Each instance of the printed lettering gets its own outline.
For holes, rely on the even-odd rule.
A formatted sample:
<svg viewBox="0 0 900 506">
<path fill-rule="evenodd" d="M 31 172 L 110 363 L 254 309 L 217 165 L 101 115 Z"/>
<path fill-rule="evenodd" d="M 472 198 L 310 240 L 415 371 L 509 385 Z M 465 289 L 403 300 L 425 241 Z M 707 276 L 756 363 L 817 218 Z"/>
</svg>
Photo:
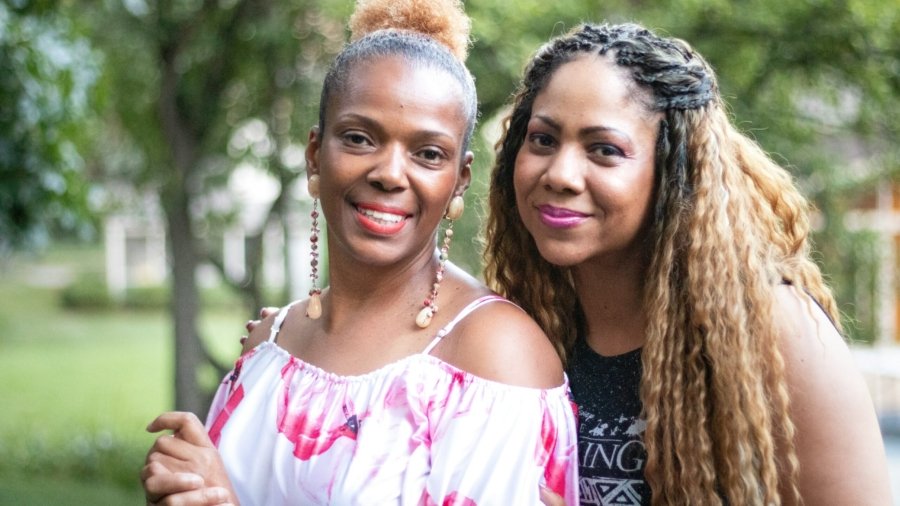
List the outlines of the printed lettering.
<svg viewBox="0 0 900 506">
<path fill-rule="evenodd" d="M 623 445 L 618 454 L 618 457 L 616 461 L 619 469 L 625 472 L 633 472 L 642 470 L 644 461 L 642 457 L 646 454 L 644 444 L 639 440 L 632 440 Z M 623 456 L 627 458 L 632 465 L 627 468 L 623 462 Z"/>
</svg>

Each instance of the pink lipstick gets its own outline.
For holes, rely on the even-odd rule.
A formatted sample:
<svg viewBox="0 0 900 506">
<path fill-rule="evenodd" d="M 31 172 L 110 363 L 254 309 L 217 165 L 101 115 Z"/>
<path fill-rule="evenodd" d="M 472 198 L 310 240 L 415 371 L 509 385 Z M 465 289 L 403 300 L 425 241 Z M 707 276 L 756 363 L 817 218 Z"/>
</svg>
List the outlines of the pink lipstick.
<svg viewBox="0 0 900 506">
<path fill-rule="evenodd" d="M 585 221 L 590 215 L 568 209 L 555 207 L 550 205 L 542 205 L 538 207 L 541 222 L 549 227 L 554 228 L 562 229 L 575 227 Z"/>
</svg>

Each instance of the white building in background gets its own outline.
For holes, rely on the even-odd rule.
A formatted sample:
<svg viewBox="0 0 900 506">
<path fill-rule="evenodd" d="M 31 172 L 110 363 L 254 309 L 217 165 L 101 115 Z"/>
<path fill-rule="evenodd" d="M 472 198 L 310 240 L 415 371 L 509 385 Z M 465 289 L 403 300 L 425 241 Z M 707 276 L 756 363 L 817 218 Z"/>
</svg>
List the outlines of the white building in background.
<svg viewBox="0 0 900 506">
<path fill-rule="evenodd" d="M 877 295 L 879 304 L 877 344 L 888 345 L 900 345 L 900 182 L 887 180 L 880 183 L 875 192 L 858 207 L 845 215 L 845 225 L 852 230 L 869 230 L 878 235 L 880 260 L 880 270 L 877 280 Z"/>
<path fill-rule="evenodd" d="M 195 210 L 200 217 L 210 213 L 232 214 L 237 217 L 216 241 L 220 246 L 225 275 L 233 281 L 242 280 L 246 273 L 246 240 L 263 229 L 262 274 L 264 287 L 280 289 L 290 280 L 291 299 L 299 298 L 308 291 L 309 275 L 309 237 L 311 200 L 306 190 L 305 177 L 300 177 L 290 191 L 293 204 L 283 223 L 265 223 L 270 208 L 280 192 L 279 182 L 267 172 L 249 164 L 242 164 L 234 169 L 225 188 L 199 199 Z M 122 211 L 111 214 L 105 219 L 104 228 L 106 281 L 111 295 L 120 300 L 128 288 L 162 285 L 168 280 L 169 267 L 164 217 L 156 194 L 146 194 L 130 198 L 117 191 L 117 197 L 128 203 Z M 221 272 L 209 263 L 198 266 L 198 281 L 203 286 L 212 286 L 221 282 Z M 200 235 L 206 233 L 201 217 L 197 228 Z"/>
<path fill-rule="evenodd" d="M 159 285 L 165 281 L 168 269 L 167 264 L 166 239 L 164 223 L 157 199 L 148 195 L 134 200 L 136 209 L 107 216 L 104 223 L 105 264 L 106 282 L 111 296 L 118 301 L 124 297 L 127 288 Z"/>
</svg>

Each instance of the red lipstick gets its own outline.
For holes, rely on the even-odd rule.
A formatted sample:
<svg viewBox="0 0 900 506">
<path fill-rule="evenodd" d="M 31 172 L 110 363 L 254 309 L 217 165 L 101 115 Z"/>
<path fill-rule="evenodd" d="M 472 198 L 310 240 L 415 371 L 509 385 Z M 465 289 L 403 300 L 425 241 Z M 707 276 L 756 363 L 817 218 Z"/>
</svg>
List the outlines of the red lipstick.
<svg viewBox="0 0 900 506">
<path fill-rule="evenodd" d="M 382 235 L 393 235 L 400 232 L 404 227 L 407 221 L 408 215 L 404 210 L 388 206 L 370 203 L 359 203 L 355 205 L 357 221 L 363 228 L 375 234 Z"/>
</svg>

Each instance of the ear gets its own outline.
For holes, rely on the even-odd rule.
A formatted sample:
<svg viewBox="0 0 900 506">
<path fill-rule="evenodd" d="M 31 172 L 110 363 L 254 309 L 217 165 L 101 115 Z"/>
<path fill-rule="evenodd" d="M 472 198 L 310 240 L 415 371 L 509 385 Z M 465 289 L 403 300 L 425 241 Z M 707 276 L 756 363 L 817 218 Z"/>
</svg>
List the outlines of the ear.
<svg viewBox="0 0 900 506">
<path fill-rule="evenodd" d="M 462 195 L 469 186 L 471 182 L 471 168 L 474 158 L 474 154 L 469 150 L 464 156 L 457 183 L 457 187 L 454 195 Z"/>
<path fill-rule="evenodd" d="M 312 175 L 319 173 L 319 150 L 322 142 L 320 130 L 318 126 L 314 126 L 309 130 L 308 143 L 305 151 L 305 155 L 307 167 L 307 178 Z"/>
</svg>

